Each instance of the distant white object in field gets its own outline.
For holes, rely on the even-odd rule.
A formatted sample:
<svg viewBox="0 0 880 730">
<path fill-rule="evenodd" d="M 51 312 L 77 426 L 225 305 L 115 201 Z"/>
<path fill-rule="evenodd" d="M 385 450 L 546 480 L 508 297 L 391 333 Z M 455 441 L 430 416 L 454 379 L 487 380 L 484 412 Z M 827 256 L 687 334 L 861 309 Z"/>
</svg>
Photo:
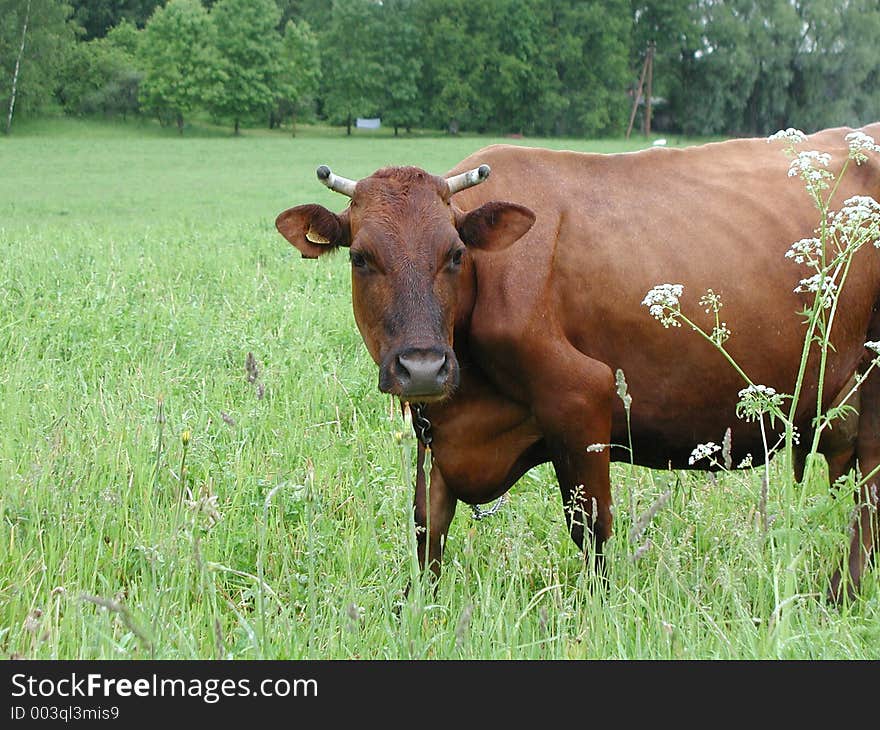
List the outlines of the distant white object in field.
<svg viewBox="0 0 880 730">
<path fill-rule="evenodd" d="M 371 129 L 376 129 L 380 128 L 381 124 L 380 118 L 356 118 L 356 128 Z"/>
<path fill-rule="evenodd" d="M 667 140 L 664 138 L 659 138 L 655 140 L 654 140 L 652 144 L 654 146 L 664 146 L 667 144 Z"/>
</svg>

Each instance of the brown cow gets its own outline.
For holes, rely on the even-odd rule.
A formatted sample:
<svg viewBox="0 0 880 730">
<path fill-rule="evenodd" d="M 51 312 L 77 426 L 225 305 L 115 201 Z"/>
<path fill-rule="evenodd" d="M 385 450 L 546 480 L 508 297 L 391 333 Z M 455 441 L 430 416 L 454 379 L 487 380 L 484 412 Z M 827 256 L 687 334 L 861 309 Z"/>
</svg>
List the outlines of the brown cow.
<svg viewBox="0 0 880 730">
<path fill-rule="evenodd" d="M 791 394 L 798 369 L 805 330 L 800 313 L 813 297 L 792 290 L 808 272 L 783 256 L 793 242 L 812 235 L 820 217 L 801 180 L 789 177 L 782 143 L 750 138 L 694 147 L 607 155 L 499 145 L 484 148 L 460 163 L 445 180 L 414 167 L 388 167 L 356 182 L 319 168 L 318 175 L 327 186 L 352 198 L 350 207 L 339 215 L 317 205 L 300 205 L 278 215 L 276 228 L 309 259 L 341 247 L 349 247 L 355 320 L 379 371 L 379 390 L 422 405 L 433 438 L 429 509 L 425 503 L 425 478 L 419 465 L 414 503 L 420 560 L 439 574 L 440 552 L 458 501 L 483 504 L 501 496 L 532 466 L 553 461 L 572 538 L 582 548 L 587 525 L 599 554 L 611 530 L 609 460 L 630 458 L 622 449 L 587 450 L 589 444 L 627 444 L 626 415 L 615 390 L 615 370 L 623 369 L 632 397 L 632 440 L 635 463 L 656 468 L 686 468 L 694 445 L 719 439 L 731 427 L 735 464 L 749 452 L 758 464 L 763 452 L 759 427 L 734 415 L 743 381 L 712 345 L 686 328 L 662 328 L 641 303 L 649 289 L 666 281 L 684 284 L 682 307 L 705 328 L 713 325 L 696 302 L 709 287 L 723 296 L 724 319 L 733 331 L 725 347 L 754 381 Z M 857 253 L 838 308 L 823 391 L 829 403 L 867 359 L 864 342 L 880 339 L 880 252 L 867 245 Z M 856 443 L 834 447 L 832 472 L 848 468 L 854 453 L 864 474 L 880 464 L 880 374 L 863 383 Z M 874 481 L 865 488 L 848 559 L 851 587 L 857 586 L 876 539 L 877 488 Z M 834 199 L 837 204 L 855 194 L 880 197 L 880 155 L 872 154 L 868 162 L 849 168 Z M 847 158 L 846 128 L 812 134 L 799 149 L 829 152 L 835 174 Z M 811 359 L 796 421 L 807 442 L 817 398 L 817 368 Z M 832 579 L 832 596 L 840 597 L 840 572 Z M 880 123 L 862 130 L 880 138 Z"/>
</svg>

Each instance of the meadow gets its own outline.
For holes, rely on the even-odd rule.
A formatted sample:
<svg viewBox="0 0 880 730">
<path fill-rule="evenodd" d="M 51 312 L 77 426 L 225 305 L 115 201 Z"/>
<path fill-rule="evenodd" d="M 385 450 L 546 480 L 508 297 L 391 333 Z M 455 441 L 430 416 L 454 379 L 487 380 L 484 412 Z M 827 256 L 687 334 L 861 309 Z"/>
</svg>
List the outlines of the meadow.
<svg viewBox="0 0 880 730">
<path fill-rule="evenodd" d="M 607 547 L 609 586 L 602 590 L 565 530 L 556 476 L 544 465 L 520 480 L 500 513 L 476 522 L 463 504 L 450 531 L 442 579 L 434 591 L 417 573 L 411 524 L 413 446 L 394 404 L 377 390 L 377 374 L 352 320 L 346 256 L 306 261 L 274 230 L 274 216 L 289 206 L 313 201 L 341 211 L 346 201 L 319 185 L 313 171 L 322 162 L 354 179 L 386 164 L 415 164 L 440 174 L 479 147 L 497 141 L 604 152 L 640 149 L 646 141 L 506 140 L 477 137 L 355 135 L 305 128 L 297 135 L 252 131 L 239 138 L 205 128 L 183 136 L 148 125 L 53 121 L 23 125 L 0 143 L 0 650 L 5 657 L 75 659 L 352 659 L 876 659 L 880 654 L 880 588 L 877 569 L 868 572 L 859 599 L 838 608 L 824 600 L 831 569 L 844 555 L 853 500 L 848 493 L 835 499 L 821 478 L 796 488 L 773 468 L 765 505 L 759 470 L 717 475 L 613 466 L 615 532 Z"/>
</svg>

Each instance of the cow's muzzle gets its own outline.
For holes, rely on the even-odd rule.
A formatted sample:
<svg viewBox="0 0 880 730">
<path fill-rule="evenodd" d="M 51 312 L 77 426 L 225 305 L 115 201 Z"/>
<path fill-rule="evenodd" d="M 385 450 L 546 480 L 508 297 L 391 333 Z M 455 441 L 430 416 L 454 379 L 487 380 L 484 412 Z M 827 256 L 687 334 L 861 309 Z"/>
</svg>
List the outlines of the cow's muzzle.
<svg viewBox="0 0 880 730">
<path fill-rule="evenodd" d="M 449 395 L 458 383 L 458 367 L 453 351 L 439 348 L 408 348 L 391 355 L 384 366 L 380 369 L 380 390 L 414 401 L 426 401 L 439 400 Z"/>
</svg>

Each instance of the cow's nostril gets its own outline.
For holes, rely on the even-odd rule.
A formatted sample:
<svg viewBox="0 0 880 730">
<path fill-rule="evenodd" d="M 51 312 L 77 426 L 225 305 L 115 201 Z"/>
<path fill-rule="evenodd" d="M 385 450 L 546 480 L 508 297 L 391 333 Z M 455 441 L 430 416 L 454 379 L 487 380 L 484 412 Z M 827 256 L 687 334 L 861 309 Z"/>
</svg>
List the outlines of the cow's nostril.
<svg viewBox="0 0 880 730">
<path fill-rule="evenodd" d="M 409 394 L 433 394 L 442 390 L 448 369 L 448 361 L 445 354 L 426 351 L 411 351 L 397 356 L 398 375 L 405 392 Z"/>
</svg>

